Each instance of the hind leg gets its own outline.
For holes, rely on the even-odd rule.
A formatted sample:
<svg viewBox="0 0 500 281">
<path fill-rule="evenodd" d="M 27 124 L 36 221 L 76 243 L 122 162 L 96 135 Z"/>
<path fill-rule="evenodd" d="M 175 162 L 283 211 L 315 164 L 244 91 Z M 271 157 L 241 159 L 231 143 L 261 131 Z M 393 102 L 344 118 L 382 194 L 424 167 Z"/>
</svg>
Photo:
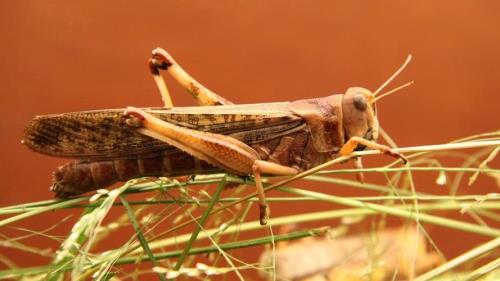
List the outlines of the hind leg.
<svg viewBox="0 0 500 281">
<path fill-rule="evenodd" d="M 260 160 L 259 156 L 255 150 L 246 144 L 232 137 L 208 132 L 202 132 L 182 127 L 166 122 L 139 109 L 130 107 L 125 112 L 126 116 L 136 118 L 138 122 L 131 122 L 137 125 L 137 130 L 141 133 L 169 144 L 195 157 L 215 166 L 237 175 L 247 175 L 251 174 L 254 176 L 259 200 L 260 212 L 260 223 L 263 225 L 267 223 L 268 213 L 264 190 L 261 178 L 261 174 L 275 175 L 293 175 L 298 173 L 297 169 L 266 161 Z"/>
<path fill-rule="evenodd" d="M 166 108 L 172 107 L 172 102 L 165 83 L 160 73 L 160 70 L 165 70 L 183 87 L 196 99 L 199 105 L 204 106 L 233 104 L 233 103 L 218 95 L 208 89 L 192 77 L 178 65 L 176 61 L 165 50 L 160 48 L 157 48 L 152 51 L 152 56 L 149 62 L 150 69 L 154 79 L 159 89 Z"/>
</svg>

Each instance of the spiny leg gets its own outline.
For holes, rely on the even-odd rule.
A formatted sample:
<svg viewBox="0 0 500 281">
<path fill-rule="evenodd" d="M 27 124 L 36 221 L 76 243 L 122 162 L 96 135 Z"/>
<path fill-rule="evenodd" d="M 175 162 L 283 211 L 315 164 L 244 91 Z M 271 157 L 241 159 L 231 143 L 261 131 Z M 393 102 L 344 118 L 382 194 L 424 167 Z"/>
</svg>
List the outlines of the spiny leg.
<svg viewBox="0 0 500 281">
<path fill-rule="evenodd" d="M 238 175 L 254 174 L 259 199 L 260 211 L 260 224 L 266 224 L 267 220 L 267 205 L 261 178 L 261 174 L 280 175 L 292 175 L 298 173 L 296 169 L 265 161 L 260 160 L 257 152 L 252 148 L 246 144 L 234 138 L 227 136 L 208 132 L 204 132 L 182 127 L 166 122 L 147 113 L 139 109 L 130 107 L 125 111 L 125 115 L 135 117 L 135 120 L 128 119 L 126 123 L 140 128 L 137 130 L 141 133 L 169 144 L 208 163 L 221 168 L 231 173 Z"/>
<path fill-rule="evenodd" d="M 339 155 L 342 156 L 347 155 L 353 152 L 359 144 L 363 145 L 370 148 L 377 150 L 379 150 L 391 156 L 398 158 L 400 158 L 403 162 L 405 164 L 407 163 L 407 159 L 401 154 L 398 152 L 394 151 L 389 147 L 385 145 L 379 144 L 375 142 L 367 140 L 363 138 L 354 136 L 356 137 L 351 137 L 342 147 L 339 152 Z"/>
<path fill-rule="evenodd" d="M 165 91 L 166 87 L 164 82 L 159 73 L 158 69 L 166 70 L 169 74 L 197 100 L 198 104 L 203 106 L 218 105 L 228 105 L 233 103 L 218 95 L 208 89 L 192 77 L 177 64 L 176 61 L 163 49 L 157 48 L 152 51 L 152 57 L 149 64 L 152 66 L 153 78 L 158 76 L 161 78 L 155 78 L 155 81 L 160 89 L 160 92 Z M 155 76 L 154 70 L 158 71 L 158 74 Z"/>
</svg>

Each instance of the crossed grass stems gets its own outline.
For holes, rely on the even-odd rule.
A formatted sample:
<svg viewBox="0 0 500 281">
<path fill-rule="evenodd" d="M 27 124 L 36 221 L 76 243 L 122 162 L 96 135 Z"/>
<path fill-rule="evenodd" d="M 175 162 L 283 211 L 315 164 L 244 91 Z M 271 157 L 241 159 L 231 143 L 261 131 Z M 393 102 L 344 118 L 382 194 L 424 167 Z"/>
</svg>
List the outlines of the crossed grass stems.
<svg viewBox="0 0 500 281">
<path fill-rule="evenodd" d="M 273 250 L 276 242 L 324 234 L 328 228 L 313 228 L 274 236 L 272 226 L 328 220 L 339 218 L 381 215 L 381 220 L 374 228 L 383 228 L 385 217 L 389 215 L 404 218 L 408 223 L 413 222 L 418 226 L 417 231 L 423 233 L 435 251 L 444 256 L 420 223 L 427 223 L 484 236 L 493 237 L 491 241 L 472 249 L 432 270 L 420 275 L 416 280 L 428 280 L 447 273 L 442 280 L 475 280 L 500 268 L 500 258 L 495 258 L 474 271 L 457 274 L 452 271 L 464 263 L 481 259 L 485 255 L 492 255 L 500 246 L 500 229 L 488 225 L 486 221 L 499 222 L 500 218 L 497 211 L 500 207 L 500 195 L 495 193 L 459 196 L 457 192 L 466 174 L 473 174 L 468 177 L 469 185 L 474 183 L 479 174 L 492 177 L 500 186 L 500 170 L 488 167 L 500 149 L 500 131 L 471 136 L 446 144 L 395 149 L 405 154 L 410 161 L 405 167 L 397 160 L 385 166 L 374 168 L 325 170 L 330 166 L 346 161 L 352 157 L 379 154 L 379 151 L 363 151 L 338 158 L 292 177 L 282 179 L 273 184 L 267 184 L 266 191 L 277 189 L 293 197 L 269 197 L 268 202 L 292 202 L 305 201 L 328 202 L 348 207 L 344 209 L 314 212 L 271 218 L 267 227 L 269 235 L 254 239 L 237 241 L 240 233 L 263 228 L 256 221 L 244 222 L 255 200 L 255 193 L 240 197 L 220 198 L 221 192 L 228 183 L 252 184 L 251 179 L 234 178 L 228 175 L 197 176 L 193 180 L 182 182 L 166 179 L 141 184 L 134 180 L 110 192 L 103 190 L 91 197 L 36 202 L 0 208 L 0 215 L 11 215 L 0 221 L 0 227 L 50 211 L 67 208 L 80 208 L 84 210 L 80 218 L 55 254 L 50 265 L 31 268 L 16 268 L 0 271 L 0 278 L 13 278 L 29 275 L 45 276 L 46 280 L 58 280 L 70 270 L 72 280 L 82 280 L 91 277 L 98 280 L 106 280 L 117 274 L 122 278 L 132 278 L 144 273 L 156 272 L 160 281 L 183 275 L 200 277 L 233 272 L 240 280 L 244 280 L 242 270 L 250 269 L 274 271 L 274 264 L 267 268 L 261 264 L 249 264 L 230 255 L 226 250 L 270 244 Z M 307 182 L 321 182 L 380 192 L 383 196 L 341 197 L 319 192 L 284 186 L 300 179 Z M 128 224 L 132 225 L 135 234 L 121 247 L 100 254 L 90 253 L 91 249 L 113 231 Z M 451 194 L 444 196 L 416 192 L 412 172 L 437 172 L 437 184 L 447 184 Z M 383 174 L 387 181 L 386 186 L 324 176 L 359 172 Z M 37 234 L 57 239 L 47 234 L 55 225 L 44 231 L 23 230 L 29 234 L 16 238 L 2 237 L 6 246 L 41 254 L 45 252 L 19 242 Z M 182 267 L 189 255 L 219 253 L 211 266 L 199 264 L 196 268 Z M 475 223 L 471 223 L 430 214 L 438 210 L 457 210 L 470 216 Z M 118 205 L 123 206 L 127 213 L 103 227 L 102 222 L 111 208 Z M 132 273 L 116 272 L 117 266 L 127 264 L 136 264 L 149 262 L 149 269 L 140 271 L 139 267 Z M 198 197 L 191 196 L 189 186 L 216 184 L 218 189 L 211 195 L 202 189 Z M 463 159 L 462 167 L 444 167 L 436 157 L 448 156 Z M 144 216 L 138 219 L 152 204 L 166 206 L 164 210 L 155 216 Z M 127 194 L 141 193 L 155 191 L 155 196 L 141 201 L 127 199 Z M 160 233 L 153 233 L 154 229 L 167 220 L 173 220 L 173 227 Z M 228 222 L 223 223 L 217 214 L 223 212 L 234 215 Z M 195 242 L 208 238 L 212 246 L 194 247 Z M 194 232 L 185 234 L 178 234 L 179 230 L 194 224 Z M 456 149 L 476 148 L 476 152 L 467 154 L 456 152 Z M 177 258 L 175 263 L 169 264 L 169 270 L 159 260 Z M 170 196 L 169 191 L 174 188 L 179 188 L 181 196 L 177 198 Z M 169 251 L 163 249 L 178 246 L 185 243 L 184 249 Z M 200 217 L 193 215 L 200 206 L 205 207 Z M 226 261 L 228 267 L 215 267 L 221 259 Z M 223 235 L 230 236 L 230 242 L 219 243 Z M 394 143 L 387 135 L 383 134 L 387 143 L 396 148 Z M 455 174 L 453 181 L 449 181 L 451 172 Z M 242 189 L 236 189 L 233 193 L 238 194 Z M 9 260 L 0 257 L 7 265 Z M 152 252 L 161 249 L 161 254 Z M 178 206 L 177 210 L 170 210 L 174 206 Z"/>
</svg>

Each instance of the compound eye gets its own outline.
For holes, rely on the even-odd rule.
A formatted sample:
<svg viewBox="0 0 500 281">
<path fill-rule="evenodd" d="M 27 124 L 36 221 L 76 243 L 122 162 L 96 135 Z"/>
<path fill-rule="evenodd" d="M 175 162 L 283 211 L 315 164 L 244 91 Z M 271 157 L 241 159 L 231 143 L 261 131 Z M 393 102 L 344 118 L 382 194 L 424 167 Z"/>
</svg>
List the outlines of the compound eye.
<svg viewBox="0 0 500 281">
<path fill-rule="evenodd" d="M 353 101 L 355 107 L 360 111 L 365 111 L 367 107 L 367 103 L 365 97 L 361 94 L 357 94 L 359 95 L 354 96 Z"/>
</svg>

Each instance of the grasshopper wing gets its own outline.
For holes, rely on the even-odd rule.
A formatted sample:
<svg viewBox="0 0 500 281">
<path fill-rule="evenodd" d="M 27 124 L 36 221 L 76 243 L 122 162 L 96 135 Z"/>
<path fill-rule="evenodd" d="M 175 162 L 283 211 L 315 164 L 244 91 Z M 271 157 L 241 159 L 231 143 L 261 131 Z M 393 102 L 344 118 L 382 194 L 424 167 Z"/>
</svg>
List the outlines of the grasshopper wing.
<svg viewBox="0 0 500 281">
<path fill-rule="evenodd" d="M 164 143 L 143 135 L 127 125 L 123 116 L 124 109 L 110 109 L 37 116 L 28 125 L 25 130 L 23 142 L 30 148 L 35 151 L 52 156 L 94 160 L 133 158 L 161 152 L 177 151 L 177 149 Z M 288 103 L 271 103 L 267 104 L 234 105 L 211 107 L 185 107 L 168 109 L 160 108 L 148 108 L 143 110 L 176 125 L 202 131 L 208 131 L 231 136 L 249 144 L 269 140 L 305 128 L 305 120 L 288 110 Z"/>
</svg>

